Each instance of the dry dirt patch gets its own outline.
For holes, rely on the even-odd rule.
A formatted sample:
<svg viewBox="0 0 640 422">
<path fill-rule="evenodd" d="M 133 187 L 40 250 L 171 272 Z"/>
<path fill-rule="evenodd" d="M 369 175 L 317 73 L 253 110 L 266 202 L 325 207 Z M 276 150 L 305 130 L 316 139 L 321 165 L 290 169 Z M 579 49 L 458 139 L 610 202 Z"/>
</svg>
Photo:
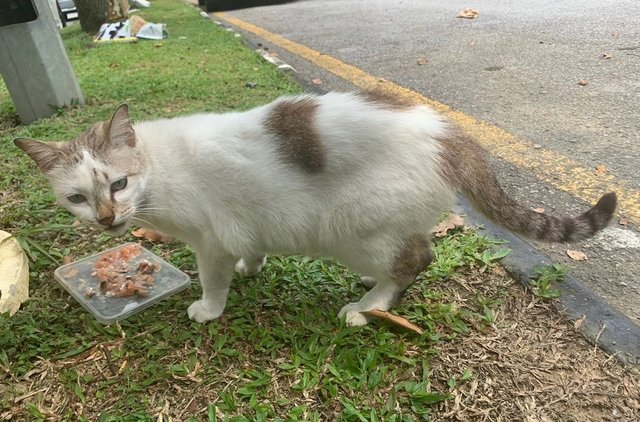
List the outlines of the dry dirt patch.
<svg viewBox="0 0 640 422">
<path fill-rule="evenodd" d="M 638 367 L 622 367 L 613 356 L 609 356 L 591 345 L 576 331 L 573 324 L 564 320 L 549 301 L 542 301 L 523 290 L 517 282 L 506 278 L 496 279 L 491 284 L 485 279 L 474 278 L 471 282 L 458 280 L 453 285 L 446 287 L 455 296 L 462 292 L 480 292 L 491 297 L 496 285 L 502 285 L 507 293 L 495 309 L 494 329 L 485 333 L 475 331 L 457 341 L 441 345 L 439 355 L 432 360 L 433 376 L 442 382 L 468 368 L 475 374 L 472 380 L 454 389 L 454 399 L 443 403 L 436 420 L 537 421 L 640 421 L 640 379 Z"/>
</svg>

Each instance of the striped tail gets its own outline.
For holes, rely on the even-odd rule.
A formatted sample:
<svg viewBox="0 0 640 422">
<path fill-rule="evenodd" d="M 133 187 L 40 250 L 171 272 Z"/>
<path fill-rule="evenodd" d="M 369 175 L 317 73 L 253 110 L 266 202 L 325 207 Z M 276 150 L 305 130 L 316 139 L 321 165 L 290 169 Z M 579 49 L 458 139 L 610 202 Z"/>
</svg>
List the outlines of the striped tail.
<svg viewBox="0 0 640 422">
<path fill-rule="evenodd" d="M 500 185 L 494 172 L 485 158 L 485 152 L 482 147 L 455 128 L 445 137 L 438 139 L 442 147 L 441 156 L 441 168 L 443 176 L 452 186 L 463 193 L 479 211 L 503 227 L 527 237 L 549 242 L 573 242 L 591 237 L 608 225 L 616 209 L 617 197 L 614 192 L 606 193 L 591 209 L 576 217 L 557 217 L 533 211 L 523 206 L 507 195 Z"/>
</svg>

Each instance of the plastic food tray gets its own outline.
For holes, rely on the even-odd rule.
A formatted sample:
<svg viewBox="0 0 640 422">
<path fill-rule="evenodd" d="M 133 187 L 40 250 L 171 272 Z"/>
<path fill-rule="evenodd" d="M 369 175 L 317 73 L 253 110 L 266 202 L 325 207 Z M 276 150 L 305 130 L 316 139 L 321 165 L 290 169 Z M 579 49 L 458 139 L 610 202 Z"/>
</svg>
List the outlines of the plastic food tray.
<svg viewBox="0 0 640 422">
<path fill-rule="evenodd" d="M 101 256 L 134 243 L 127 243 L 58 268 L 53 272 L 56 279 L 73 297 L 101 323 L 108 324 L 124 319 L 188 287 L 190 283 L 190 277 L 169 263 L 142 247 L 139 255 L 129 261 L 129 265 L 133 270 L 128 273 L 132 274 L 140 261 L 145 259 L 153 263 L 160 264 L 160 269 L 152 274 L 154 282 L 148 289 L 148 295 L 143 297 L 138 295 L 123 297 L 106 296 L 100 289 L 100 281 L 92 275 L 94 265 Z M 96 293 L 93 297 L 87 297 L 87 288 L 92 288 Z"/>
</svg>

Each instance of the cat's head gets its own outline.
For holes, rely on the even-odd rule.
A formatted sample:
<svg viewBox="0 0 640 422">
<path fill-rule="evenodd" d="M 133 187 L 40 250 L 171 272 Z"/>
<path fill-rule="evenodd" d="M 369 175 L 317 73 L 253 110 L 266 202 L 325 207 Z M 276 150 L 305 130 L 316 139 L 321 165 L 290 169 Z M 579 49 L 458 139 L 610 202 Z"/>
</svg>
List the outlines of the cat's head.
<svg viewBox="0 0 640 422">
<path fill-rule="evenodd" d="M 137 140 L 126 105 L 120 105 L 109 120 L 95 124 L 77 138 L 67 142 L 42 142 L 32 139 L 23 138 L 14 140 L 15 144 L 30 156 L 37 164 L 50 183 L 60 204 L 83 221 L 89 222 L 113 235 L 123 234 L 127 229 L 138 205 L 142 202 L 146 181 L 146 162 L 144 154 L 137 146 Z"/>
</svg>

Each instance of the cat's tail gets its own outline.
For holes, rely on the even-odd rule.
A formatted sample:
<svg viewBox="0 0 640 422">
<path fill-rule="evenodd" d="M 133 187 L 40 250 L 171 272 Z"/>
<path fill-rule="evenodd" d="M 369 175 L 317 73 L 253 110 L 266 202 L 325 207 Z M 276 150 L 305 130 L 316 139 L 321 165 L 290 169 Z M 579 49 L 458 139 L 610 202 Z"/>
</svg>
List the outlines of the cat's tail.
<svg viewBox="0 0 640 422">
<path fill-rule="evenodd" d="M 476 208 L 489 218 L 507 229 L 525 236 L 548 242 L 571 242 L 589 238 L 608 225 L 616 209 L 617 199 L 615 192 L 606 193 L 591 209 L 576 217 L 557 217 L 534 211 L 518 203 L 502 189 L 490 165 L 485 158 L 485 150 L 455 128 L 447 136 L 438 140 L 442 144 L 441 165 L 442 174 L 449 183 L 468 198 Z"/>
</svg>

